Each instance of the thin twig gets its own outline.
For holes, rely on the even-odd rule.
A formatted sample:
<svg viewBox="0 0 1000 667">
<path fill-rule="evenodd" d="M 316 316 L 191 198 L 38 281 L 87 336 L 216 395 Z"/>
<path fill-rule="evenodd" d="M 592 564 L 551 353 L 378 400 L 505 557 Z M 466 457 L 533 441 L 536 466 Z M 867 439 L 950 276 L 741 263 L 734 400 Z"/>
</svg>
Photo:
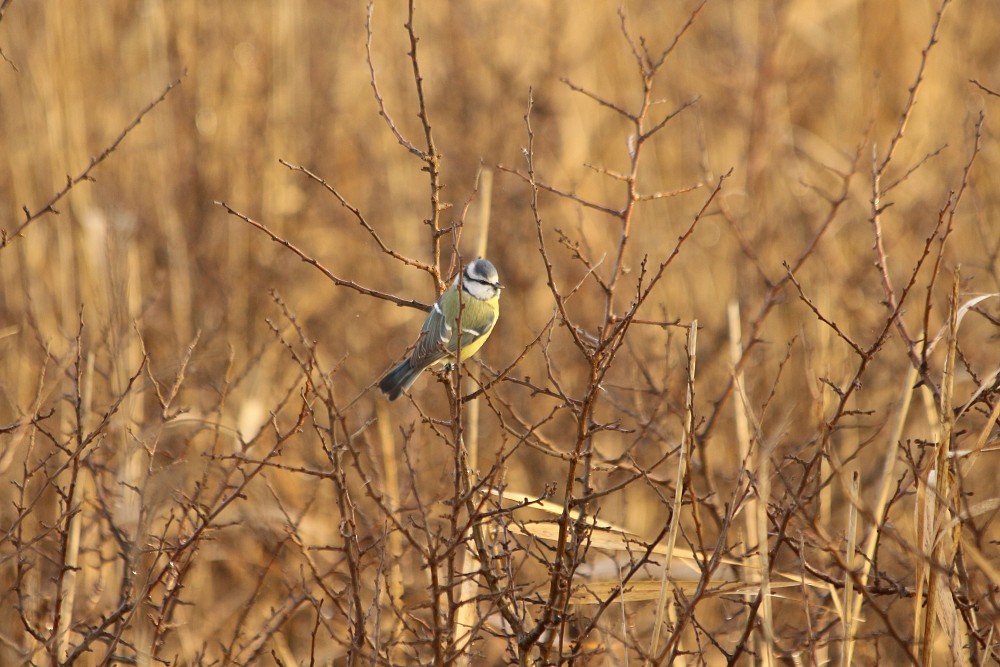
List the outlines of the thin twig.
<svg viewBox="0 0 1000 667">
<path fill-rule="evenodd" d="M 429 312 L 431 306 L 419 301 L 404 299 L 391 294 L 362 286 L 353 281 L 341 278 L 334 274 L 317 260 L 282 237 L 274 233 L 265 225 L 234 209 L 224 201 L 215 201 L 214 203 L 224 208 L 231 215 L 262 231 L 274 242 L 286 248 L 296 255 L 304 262 L 317 269 L 337 286 L 347 287 L 365 295 L 388 301 L 402 307 L 410 307 Z"/>
<path fill-rule="evenodd" d="M 59 214 L 56 204 L 81 182 L 95 180 L 91 175 L 92 171 L 115 151 L 129 133 L 140 124 L 144 117 L 163 101 L 172 90 L 181 83 L 183 76 L 170 82 L 162 92 L 152 101 L 143 108 L 135 117 L 99 155 L 92 157 L 88 166 L 75 177 L 67 176 L 65 186 L 54 194 L 49 201 L 34 211 L 30 210 L 26 205 L 22 207 L 25 217 L 24 221 L 11 232 L 0 230 L 0 251 L 15 239 L 20 238 L 28 226 L 38 219 L 47 214 Z"/>
</svg>

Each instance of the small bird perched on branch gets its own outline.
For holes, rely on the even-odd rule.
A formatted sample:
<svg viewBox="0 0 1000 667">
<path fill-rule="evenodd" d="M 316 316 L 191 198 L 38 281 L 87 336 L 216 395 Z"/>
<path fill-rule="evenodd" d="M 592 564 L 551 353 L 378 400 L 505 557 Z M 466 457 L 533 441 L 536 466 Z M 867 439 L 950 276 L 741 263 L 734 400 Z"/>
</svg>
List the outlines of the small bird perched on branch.
<svg viewBox="0 0 1000 667">
<path fill-rule="evenodd" d="M 496 268 L 490 261 L 480 258 L 469 263 L 464 270 L 435 302 L 424 324 L 414 350 L 408 358 L 385 374 L 379 384 L 379 389 L 392 401 L 408 390 L 423 370 L 432 365 L 444 363 L 454 359 L 460 347 L 460 361 L 464 361 L 478 351 L 491 333 L 499 317 L 499 296 L 502 289 Z"/>
</svg>

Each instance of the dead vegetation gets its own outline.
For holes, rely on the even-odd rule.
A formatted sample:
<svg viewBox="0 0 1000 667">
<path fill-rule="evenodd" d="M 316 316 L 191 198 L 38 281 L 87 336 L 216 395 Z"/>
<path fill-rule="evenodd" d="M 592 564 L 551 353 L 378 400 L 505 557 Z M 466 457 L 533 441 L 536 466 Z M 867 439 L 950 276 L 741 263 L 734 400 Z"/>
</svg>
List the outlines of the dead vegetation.
<svg viewBox="0 0 1000 667">
<path fill-rule="evenodd" d="M 250 0 L 234 3 L 56 3 L 0 2 L 1 173 L 0 302 L 0 664 L 274 665 L 339 664 L 989 664 L 1000 660 L 996 455 L 1000 394 L 997 147 L 990 116 L 999 103 L 994 68 L 1000 13 L 992 3 L 656 3 L 597 4 L 585 11 L 568 3 L 374 3 L 343 8 Z M 447 373 L 425 373 L 407 397 L 389 405 L 373 388 L 462 261 L 487 254 L 506 283 L 500 323 L 479 358 Z"/>
</svg>

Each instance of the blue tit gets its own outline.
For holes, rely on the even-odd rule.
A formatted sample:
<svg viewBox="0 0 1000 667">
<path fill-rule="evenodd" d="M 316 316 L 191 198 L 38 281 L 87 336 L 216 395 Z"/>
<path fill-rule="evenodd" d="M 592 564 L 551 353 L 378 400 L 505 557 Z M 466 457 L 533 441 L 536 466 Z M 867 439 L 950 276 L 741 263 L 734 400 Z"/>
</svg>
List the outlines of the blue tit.
<svg viewBox="0 0 1000 667">
<path fill-rule="evenodd" d="M 490 261 L 481 258 L 473 261 L 466 266 L 460 280 L 458 276 L 448 289 L 443 292 L 433 306 L 421 330 L 420 336 L 410 357 L 385 374 L 379 384 L 379 389 L 392 401 L 408 390 L 423 370 L 431 365 L 444 363 L 455 358 L 460 343 L 460 354 L 463 361 L 477 352 L 490 335 L 499 317 L 499 298 L 502 287 L 496 269 Z M 461 320 L 456 333 L 455 325 L 460 315 Z"/>
</svg>

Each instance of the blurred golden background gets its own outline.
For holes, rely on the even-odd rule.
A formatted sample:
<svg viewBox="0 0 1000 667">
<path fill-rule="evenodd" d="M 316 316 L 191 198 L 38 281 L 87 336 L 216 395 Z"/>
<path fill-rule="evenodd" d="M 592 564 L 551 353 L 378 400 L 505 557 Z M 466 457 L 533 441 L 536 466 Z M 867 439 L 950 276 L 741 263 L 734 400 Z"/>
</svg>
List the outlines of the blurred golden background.
<svg viewBox="0 0 1000 667">
<path fill-rule="evenodd" d="M 429 177 L 380 117 L 366 55 L 366 4 L 260 0 L 104 2 L 6 2 L 0 25 L 0 228 L 10 234 L 91 163 L 175 79 L 181 80 L 91 173 L 0 251 L 0 664 L 72 658 L 85 665 L 126 655 L 138 664 L 326 664 L 349 656 L 346 618 L 330 600 L 347 585 L 340 554 L 344 520 L 319 434 L 295 433 L 245 488 L 239 482 L 297 420 L 307 374 L 292 354 L 312 339 L 348 431 L 356 431 L 373 481 L 400 474 L 400 516 L 455 492 L 454 452 L 447 437 L 448 401 L 437 380 L 425 373 L 407 398 L 388 405 L 372 386 L 414 339 L 424 314 L 339 286 L 215 202 L 222 201 L 301 249 L 339 277 L 405 299 L 434 300 L 434 280 L 388 256 L 331 192 L 278 160 L 308 168 L 356 206 L 389 247 L 420 262 L 431 262 Z M 926 247 L 931 249 L 900 316 L 916 338 L 947 324 L 953 269 L 961 265 L 961 301 L 1000 290 L 996 129 L 1000 4 L 976 0 L 939 3 L 886 1 L 668 2 L 623 2 L 626 32 L 656 55 L 678 38 L 650 92 L 652 124 L 691 102 L 643 146 L 637 191 L 678 194 L 636 203 L 614 311 L 623 314 L 634 299 L 644 257 L 657 266 L 709 203 L 637 317 L 679 326 L 633 325 L 607 376 L 593 420 L 621 425 L 592 437 L 602 460 L 644 468 L 674 452 L 685 430 L 685 326 L 699 322 L 692 494 L 722 509 L 741 477 L 727 308 L 738 305 L 743 326 L 745 396 L 758 446 L 805 459 L 858 366 L 859 356 L 811 312 L 786 277 L 786 261 L 809 300 L 850 339 L 869 346 L 887 324 L 886 292 L 873 249 L 872 166 L 894 150 L 882 182 L 881 220 L 888 274 L 899 297 Z M 623 209 L 635 133 L 623 117 L 575 88 L 637 113 L 644 82 L 615 3 L 417 1 L 414 25 L 429 122 L 441 160 L 441 227 L 465 224 L 458 252 L 473 258 L 479 219 L 489 213 L 489 254 L 505 284 L 501 321 L 479 357 L 492 369 L 505 369 L 544 330 L 554 311 L 525 178 L 529 94 L 536 178 L 573 198 L 541 190 L 537 210 L 557 286 L 565 294 L 580 282 L 567 313 L 591 337 L 601 331 L 606 293 L 569 248 L 574 244 L 607 281 L 621 235 L 621 221 L 579 201 Z M 912 362 L 892 326 L 828 437 L 847 467 L 828 475 L 793 531 L 813 539 L 819 524 L 842 550 L 848 504 L 838 474 L 859 470 L 869 503 Z M 509 380 L 496 385 L 479 421 L 480 467 L 497 462 L 510 489 L 533 494 L 567 483 L 564 462 L 514 441 L 535 422 L 545 443 L 568 446 L 576 421 L 567 406 Z M 371 62 L 386 111 L 403 137 L 424 147 L 403 2 L 376 2 L 372 8 Z M 649 540 L 666 524 L 675 466 L 672 457 L 647 481 L 609 491 L 590 511 Z M 563 321 L 518 362 L 512 375 L 580 397 L 592 378 Z M 999 363 L 996 298 L 981 303 L 962 321 L 954 404 L 961 406 Z M 882 625 L 888 617 L 912 639 L 913 605 L 899 598 L 859 637 L 858 660 L 907 656 Z M 395 528 L 365 497 L 363 480 L 347 475 L 361 544 L 378 551 Z M 169 568 L 156 545 L 199 523 L 197 507 L 210 516 L 211 534 Z M 939 431 L 917 390 L 899 441 L 916 452 Z M 408 551 L 402 562 L 403 607 L 420 616 L 428 585 L 421 559 Z M 775 628 L 778 656 L 825 655 L 806 641 L 806 622 L 793 614 Z M 889 539 L 876 566 L 913 590 L 913 553 Z M 998 494 L 991 453 L 959 477 L 976 502 Z M 789 571 L 809 562 L 841 582 L 845 573 L 820 548 L 809 557 L 778 550 Z M 610 632 L 588 664 L 617 664 L 635 643 Z M 780 506 L 803 467 L 775 458 L 774 502 Z M 471 664 L 504 664 L 505 640 L 483 636 Z M 400 653 L 368 651 L 396 664 L 435 663 L 427 642 Z M 912 488 L 893 504 L 899 533 L 914 541 Z M 726 652 L 740 638 L 721 605 L 710 612 Z M 61 575 L 74 528 L 67 504 L 79 509 L 76 568 L 70 582 Z M 997 397 L 987 390 L 985 412 L 969 411 L 964 429 L 975 442 Z M 725 658 L 689 628 L 687 648 L 714 665 Z M 977 545 L 997 538 L 988 516 L 975 515 Z M 978 602 L 1000 583 L 986 576 L 967 598 Z M 941 382 L 945 343 L 927 361 Z M 71 653 L 109 618 L 105 635 L 90 638 L 85 656 Z M 453 260 L 451 233 L 443 238 L 445 280 Z M 914 482 L 901 453 L 892 479 Z M 623 469 L 599 476 L 598 488 L 613 488 Z M 493 178 L 488 212 L 481 185 L 484 168 Z M 972 603 L 985 633 L 997 619 Z M 988 660 L 995 637 L 971 654 Z M 406 625 L 394 642 L 422 635 Z M 365 564 L 375 582 L 382 560 Z M 120 611 L 118 600 L 149 600 Z"/>
</svg>

